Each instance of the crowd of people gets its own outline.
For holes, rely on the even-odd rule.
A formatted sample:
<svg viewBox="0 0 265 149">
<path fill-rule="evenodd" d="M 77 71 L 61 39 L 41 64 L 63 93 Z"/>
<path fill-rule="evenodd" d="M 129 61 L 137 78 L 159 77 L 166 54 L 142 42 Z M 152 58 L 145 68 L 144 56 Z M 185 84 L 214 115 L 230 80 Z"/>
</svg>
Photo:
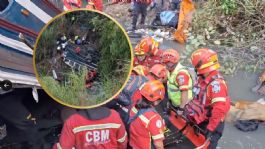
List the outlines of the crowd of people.
<svg viewBox="0 0 265 149">
<path fill-rule="evenodd" d="M 226 83 L 219 71 L 220 65 L 217 54 L 214 50 L 203 48 L 194 51 L 191 56 L 191 63 L 194 68 L 192 69 L 185 66 L 180 63 L 180 55 L 177 49 L 160 49 L 159 44 L 151 37 L 146 37 L 141 40 L 134 49 L 133 69 L 130 78 L 122 92 L 113 100 L 104 106 L 99 107 L 88 110 L 80 110 L 75 114 L 69 117 L 66 121 L 63 128 L 60 140 L 53 148 L 64 148 L 69 149 L 73 147 L 80 148 L 131 148 L 140 149 L 151 148 L 164 149 L 163 141 L 165 138 L 164 134 L 167 127 L 163 115 L 169 112 L 158 113 L 156 109 L 157 106 L 161 106 L 167 111 L 169 106 L 175 108 L 176 114 L 185 117 L 197 125 L 203 130 L 202 134 L 210 141 L 208 148 L 213 149 L 217 147 L 218 141 L 221 138 L 224 127 L 224 118 L 230 107 L 230 100 Z"/>
</svg>

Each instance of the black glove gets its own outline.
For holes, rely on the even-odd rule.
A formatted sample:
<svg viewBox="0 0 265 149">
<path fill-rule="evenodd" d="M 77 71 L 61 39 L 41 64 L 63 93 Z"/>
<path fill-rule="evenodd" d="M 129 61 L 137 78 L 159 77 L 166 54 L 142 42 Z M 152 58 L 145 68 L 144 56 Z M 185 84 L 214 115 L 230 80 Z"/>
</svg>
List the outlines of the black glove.
<svg viewBox="0 0 265 149">
<path fill-rule="evenodd" d="M 205 135 L 206 139 L 210 138 L 211 140 L 212 135 L 213 137 L 214 132 L 207 129 Z"/>
</svg>

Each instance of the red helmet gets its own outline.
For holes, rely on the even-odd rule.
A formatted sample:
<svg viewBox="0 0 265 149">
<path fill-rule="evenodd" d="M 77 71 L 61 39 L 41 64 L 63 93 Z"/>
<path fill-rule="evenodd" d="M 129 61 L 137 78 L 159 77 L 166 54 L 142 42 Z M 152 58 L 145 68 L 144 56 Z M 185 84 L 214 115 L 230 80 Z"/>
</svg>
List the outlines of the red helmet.
<svg viewBox="0 0 265 149">
<path fill-rule="evenodd" d="M 152 68 L 151 66 L 150 73 L 151 73 L 157 77 L 159 78 L 166 79 L 167 77 L 167 70 L 165 66 L 161 64 L 155 64 Z"/>
<path fill-rule="evenodd" d="M 162 57 L 162 62 L 165 63 L 171 62 L 174 63 L 178 63 L 180 58 L 179 53 L 178 54 L 177 50 L 171 49 L 167 49 L 167 50 L 163 52 Z"/>
<path fill-rule="evenodd" d="M 165 88 L 164 86 L 160 81 L 156 80 L 151 80 L 153 81 L 149 81 L 145 83 L 141 86 L 139 90 L 140 90 L 141 95 L 145 97 L 148 100 L 152 102 L 159 100 L 163 100 L 165 95 Z"/>
<path fill-rule="evenodd" d="M 143 39 L 142 39 L 139 44 L 138 43 L 134 50 L 134 54 L 137 55 L 144 55 L 148 53 L 150 53 L 154 55 L 158 50 L 159 43 L 155 41 L 152 37 L 147 37 Z"/>
<path fill-rule="evenodd" d="M 82 0 L 63 0 L 64 5 L 64 9 L 67 10 L 71 10 L 73 6 L 79 8 L 81 8 L 82 4 Z"/>
<path fill-rule="evenodd" d="M 218 61 L 218 57 L 216 52 L 210 49 L 204 48 L 200 49 L 199 49 L 193 52 L 191 56 L 191 60 L 192 64 L 195 68 L 196 69 L 198 74 L 203 74 L 214 71 L 214 70 L 218 70 L 220 67 L 220 65 Z"/>
<path fill-rule="evenodd" d="M 145 66 L 141 65 L 139 65 L 135 66 L 132 70 L 136 75 L 140 75 L 144 76 L 148 75 L 149 71 L 149 68 Z"/>
</svg>

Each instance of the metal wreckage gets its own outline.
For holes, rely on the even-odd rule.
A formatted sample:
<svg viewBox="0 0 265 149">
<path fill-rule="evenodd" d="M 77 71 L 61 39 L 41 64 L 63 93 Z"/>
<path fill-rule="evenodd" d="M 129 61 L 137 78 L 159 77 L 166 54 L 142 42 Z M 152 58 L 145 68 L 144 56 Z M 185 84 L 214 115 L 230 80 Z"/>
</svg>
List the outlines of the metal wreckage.
<svg viewBox="0 0 265 149">
<path fill-rule="evenodd" d="M 91 43 L 87 41 L 85 35 L 82 39 L 78 36 L 75 36 L 75 40 L 69 39 L 64 35 L 60 36 L 62 37 L 58 37 L 57 42 L 57 52 L 54 56 L 53 54 L 52 63 L 52 70 L 53 78 L 58 81 L 63 83 L 65 85 L 70 83 L 67 79 L 67 75 L 62 68 L 62 63 L 59 63 L 60 59 L 63 63 L 63 64 L 68 66 L 73 70 L 77 72 L 81 72 L 83 69 L 87 69 L 88 72 L 86 78 L 86 88 L 90 88 L 92 85 L 93 81 L 98 80 L 97 67 L 97 63 L 99 62 L 100 54 L 99 52 L 95 50 L 96 48 Z"/>
</svg>

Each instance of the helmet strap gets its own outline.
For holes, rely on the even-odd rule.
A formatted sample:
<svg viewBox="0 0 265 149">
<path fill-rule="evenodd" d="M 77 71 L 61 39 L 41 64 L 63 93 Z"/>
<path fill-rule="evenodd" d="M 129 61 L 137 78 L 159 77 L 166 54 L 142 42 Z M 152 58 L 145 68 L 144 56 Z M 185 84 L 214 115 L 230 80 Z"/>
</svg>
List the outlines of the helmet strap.
<svg viewBox="0 0 265 149">
<path fill-rule="evenodd" d="M 138 101 L 135 107 L 138 109 L 144 109 L 151 108 L 153 103 L 149 101 L 143 96 L 142 95 L 142 99 L 138 100 Z"/>
<path fill-rule="evenodd" d="M 144 61 L 145 60 L 147 56 L 145 55 L 138 55 L 137 58 L 139 61 Z M 139 59 L 140 56 L 141 58 L 144 57 L 143 59 Z"/>
</svg>

